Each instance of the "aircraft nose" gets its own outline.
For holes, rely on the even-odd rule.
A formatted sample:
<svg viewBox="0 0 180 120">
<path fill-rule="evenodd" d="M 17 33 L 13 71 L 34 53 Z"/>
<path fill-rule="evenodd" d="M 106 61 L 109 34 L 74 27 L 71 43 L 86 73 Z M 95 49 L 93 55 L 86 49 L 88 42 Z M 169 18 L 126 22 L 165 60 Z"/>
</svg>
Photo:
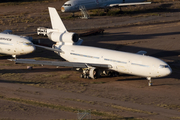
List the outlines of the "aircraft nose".
<svg viewBox="0 0 180 120">
<path fill-rule="evenodd" d="M 65 12 L 65 8 L 63 7 L 61 7 L 61 12 Z"/>
<path fill-rule="evenodd" d="M 172 70 L 170 66 L 169 67 L 169 68 L 167 72 L 167 75 L 170 75 L 172 72 Z"/>
<path fill-rule="evenodd" d="M 28 49 L 27 52 L 28 53 L 33 53 L 31 52 L 35 51 L 35 47 L 34 46 L 30 46 L 26 49 Z"/>
<path fill-rule="evenodd" d="M 36 47 L 35 49 L 35 46 L 32 46 L 31 51 L 31 52 L 35 51 Z"/>
<path fill-rule="evenodd" d="M 162 71 L 163 75 L 161 76 L 167 76 L 171 74 L 172 72 L 172 70 L 169 65 L 168 68 L 167 68 Z"/>
</svg>

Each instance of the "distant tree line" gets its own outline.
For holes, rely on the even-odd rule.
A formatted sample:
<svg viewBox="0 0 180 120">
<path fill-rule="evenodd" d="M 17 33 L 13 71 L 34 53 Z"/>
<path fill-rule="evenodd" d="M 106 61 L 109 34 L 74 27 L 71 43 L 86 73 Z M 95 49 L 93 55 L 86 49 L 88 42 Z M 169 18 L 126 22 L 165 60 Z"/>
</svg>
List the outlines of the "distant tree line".
<svg viewBox="0 0 180 120">
<path fill-rule="evenodd" d="M 42 0 L 0 0 L 0 3 L 5 2 L 24 2 L 37 1 L 44 1 Z"/>
</svg>

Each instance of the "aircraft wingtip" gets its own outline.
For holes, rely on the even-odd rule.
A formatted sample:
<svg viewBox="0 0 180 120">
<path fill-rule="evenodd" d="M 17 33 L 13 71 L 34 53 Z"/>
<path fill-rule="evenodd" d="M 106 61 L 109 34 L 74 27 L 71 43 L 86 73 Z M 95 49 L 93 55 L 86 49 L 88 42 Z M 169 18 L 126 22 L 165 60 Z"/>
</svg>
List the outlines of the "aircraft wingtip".
<svg viewBox="0 0 180 120">
<path fill-rule="evenodd" d="M 53 7 L 48 7 L 49 11 L 51 9 L 56 9 Z"/>
</svg>

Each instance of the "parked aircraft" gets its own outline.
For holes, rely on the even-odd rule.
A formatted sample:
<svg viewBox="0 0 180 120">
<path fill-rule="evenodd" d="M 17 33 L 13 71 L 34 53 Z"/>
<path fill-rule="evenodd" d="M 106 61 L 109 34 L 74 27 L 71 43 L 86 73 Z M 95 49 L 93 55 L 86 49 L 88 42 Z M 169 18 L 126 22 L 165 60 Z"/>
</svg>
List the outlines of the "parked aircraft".
<svg viewBox="0 0 180 120">
<path fill-rule="evenodd" d="M 34 47 L 32 42 L 25 37 L 21 36 L 19 36 L 11 34 L 9 34 L 13 32 L 10 30 L 6 30 L 1 33 L 0 34 L 0 53 L 5 54 L 12 55 L 15 59 L 17 55 L 22 55 L 30 53 L 34 51 L 35 49 L 35 47 Z"/>
<path fill-rule="evenodd" d="M 151 2 L 143 2 L 146 0 L 67 0 L 69 1 L 65 2 L 63 6 L 61 7 L 61 11 L 64 12 L 74 12 L 72 13 L 85 9 L 89 10 L 94 9 L 98 9 L 102 8 L 106 10 L 108 10 L 112 7 L 116 7 L 120 8 L 126 6 L 138 5 L 147 4 L 151 4 Z M 83 14 L 85 14 L 84 12 Z"/>
<path fill-rule="evenodd" d="M 81 68 L 83 69 L 83 73 L 81 75 L 82 78 L 90 78 L 94 79 L 100 76 L 100 71 L 114 71 L 127 74 L 141 76 L 147 78 L 149 81 L 149 86 L 153 85 L 151 84 L 151 78 L 163 77 L 169 75 L 172 71 L 169 65 L 160 59 L 144 55 L 147 52 L 143 51 L 139 51 L 138 53 L 120 52 L 122 51 L 110 50 L 101 48 L 79 45 L 81 44 L 83 40 L 79 38 L 77 34 L 72 32 L 68 32 L 65 27 L 62 21 L 55 8 L 53 8 L 49 7 L 49 11 L 51 20 L 52 27 L 51 32 L 48 33 L 48 35 L 49 39 L 57 43 L 51 47 L 53 48 L 36 45 L 35 46 L 43 48 L 54 51 L 63 58 L 69 62 L 64 61 L 64 62 L 60 61 L 54 62 L 56 61 L 39 61 L 27 59 L 26 60 L 22 59 L 23 60 L 20 59 L 12 60 L 18 63 L 24 63 L 37 64 L 46 65 L 65 66 L 69 66 L 77 68 Z"/>
</svg>

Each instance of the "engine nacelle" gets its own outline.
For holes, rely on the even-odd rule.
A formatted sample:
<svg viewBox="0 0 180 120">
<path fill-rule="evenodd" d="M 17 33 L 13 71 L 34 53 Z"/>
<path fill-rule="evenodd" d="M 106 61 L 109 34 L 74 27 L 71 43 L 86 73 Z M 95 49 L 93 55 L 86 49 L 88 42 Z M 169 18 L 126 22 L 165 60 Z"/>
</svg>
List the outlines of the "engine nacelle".
<svg viewBox="0 0 180 120">
<path fill-rule="evenodd" d="M 100 71 L 98 69 L 94 68 L 90 68 L 89 72 L 89 76 L 90 78 L 95 79 L 99 77 L 100 75 Z"/>
<path fill-rule="evenodd" d="M 51 32 L 49 33 L 48 34 L 48 38 L 55 42 L 70 43 L 74 43 L 78 41 L 79 39 L 79 38 L 78 34 L 70 32 L 61 33 L 59 32 Z"/>
</svg>

